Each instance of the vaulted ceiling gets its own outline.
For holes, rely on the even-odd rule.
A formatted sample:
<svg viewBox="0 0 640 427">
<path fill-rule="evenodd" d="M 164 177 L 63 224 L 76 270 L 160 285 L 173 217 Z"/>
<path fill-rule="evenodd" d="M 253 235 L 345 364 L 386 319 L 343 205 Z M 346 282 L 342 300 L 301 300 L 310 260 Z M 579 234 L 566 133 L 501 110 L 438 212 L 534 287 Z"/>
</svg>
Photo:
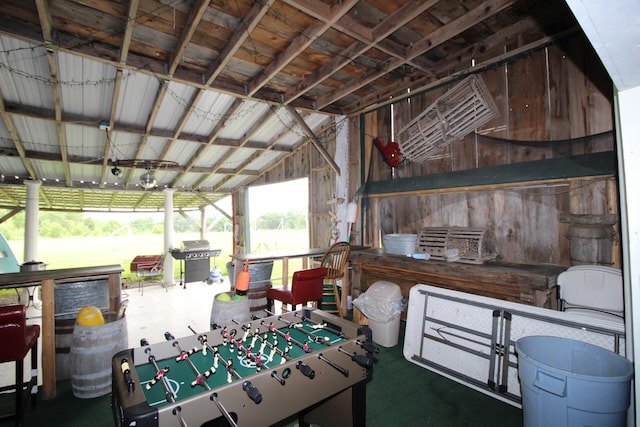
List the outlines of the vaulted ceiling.
<svg viewBox="0 0 640 427">
<path fill-rule="evenodd" d="M 109 209 L 163 209 L 163 188 L 175 188 L 174 205 L 179 208 L 203 207 L 249 184 L 309 142 L 323 153 L 325 144 L 318 136 L 323 129 L 341 124 L 338 117 L 367 111 L 442 82 L 452 76 L 491 67 L 553 43 L 578 28 L 564 1 L 528 0 L 38 0 L 3 0 L 0 19 L 0 208 L 23 208 L 26 198 L 24 180 L 41 180 L 40 201 L 42 208 L 80 210 Z M 148 170 L 157 178 L 157 187 L 145 191 L 137 180 Z"/>
</svg>

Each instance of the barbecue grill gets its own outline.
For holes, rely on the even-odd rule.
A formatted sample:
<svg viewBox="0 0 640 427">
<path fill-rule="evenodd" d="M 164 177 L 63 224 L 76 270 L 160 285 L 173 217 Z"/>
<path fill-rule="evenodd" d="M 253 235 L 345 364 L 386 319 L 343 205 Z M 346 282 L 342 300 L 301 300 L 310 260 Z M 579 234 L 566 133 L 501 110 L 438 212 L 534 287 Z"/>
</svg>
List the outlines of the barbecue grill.
<svg viewBox="0 0 640 427">
<path fill-rule="evenodd" d="M 220 255 L 221 249 L 210 249 L 210 243 L 206 240 L 192 240 L 188 241 L 182 241 L 180 249 L 174 249 L 169 252 L 175 259 L 180 261 L 180 286 L 184 286 L 185 290 L 187 283 L 199 281 L 206 281 L 210 275 L 210 258 Z"/>
</svg>

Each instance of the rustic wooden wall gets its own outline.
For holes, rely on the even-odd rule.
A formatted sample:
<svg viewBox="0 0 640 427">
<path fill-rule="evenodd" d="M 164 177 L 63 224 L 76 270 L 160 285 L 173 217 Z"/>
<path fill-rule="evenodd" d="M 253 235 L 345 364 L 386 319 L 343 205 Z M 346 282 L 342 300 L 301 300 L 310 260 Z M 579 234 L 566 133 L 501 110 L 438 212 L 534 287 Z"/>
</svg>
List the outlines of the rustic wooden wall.
<svg viewBox="0 0 640 427">
<path fill-rule="evenodd" d="M 313 247 L 327 247 L 332 240 L 332 237 L 336 231 L 335 227 L 336 223 L 333 216 L 335 205 L 330 205 L 328 201 L 335 198 L 336 179 L 336 175 L 331 166 L 327 163 L 318 150 L 312 149 L 310 152 L 310 190 L 309 194 L 310 214 L 310 245 Z M 322 142 L 325 149 L 330 155 L 334 156 L 336 148 L 335 129 L 330 128 L 318 135 L 318 139 Z"/>
<path fill-rule="evenodd" d="M 373 181 L 413 177 L 595 152 L 615 150 L 613 139 L 569 142 L 563 141 L 613 130 L 612 85 L 595 54 L 582 38 L 577 37 L 534 53 L 515 62 L 485 72 L 480 75 L 487 86 L 500 112 L 499 116 L 477 130 L 478 135 L 471 135 L 450 145 L 446 156 L 418 163 L 404 162 L 394 170 L 386 164 L 378 150 L 374 149 L 370 152 L 371 171 L 366 175 Z M 369 207 L 363 243 L 378 246 L 380 233 L 415 233 L 428 226 L 464 226 L 489 228 L 495 235 L 497 253 L 508 262 L 571 264 L 569 224 L 559 221 L 562 214 L 618 214 L 618 204 L 615 178 L 602 178 L 562 182 L 547 186 L 500 188 L 481 191 L 460 191 L 408 196 L 398 195 L 363 201 Z M 395 132 L 427 108 L 453 85 L 449 85 L 399 102 L 393 105 Z M 365 115 L 363 126 L 365 152 L 375 136 L 387 141 L 392 139 L 391 108 L 386 107 Z M 515 140 L 510 143 L 488 140 L 481 135 Z M 614 240 L 614 264 L 619 263 L 617 244 Z M 362 166 L 368 167 L 368 158 Z"/>
<path fill-rule="evenodd" d="M 380 153 L 371 143 L 377 136 L 386 142 L 392 138 L 391 106 L 349 119 L 350 138 L 349 165 L 350 183 L 348 191 L 350 200 L 368 179 L 374 181 L 414 177 L 615 149 L 610 138 L 604 142 L 564 141 L 613 130 L 612 86 L 605 71 L 588 44 L 579 38 L 574 38 L 481 74 L 500 112 L 499 116 L 463 139 L 452 143 L 447 156 L 418 163 L 404 162 L 394 170 L 385 163 Z M 461 191 L 375 198 L 359 197 L 361 214 L 352 231 L 352 242 L 379 247 L 382 233 L 414 233 L 428 226 L 463 226 L 488 228 L 494 233 L 496 253 L 508 262 L 571 264 L 570 224 L 559 219 L 566 214 L 618 214 L 617 183 L 615 178 L 603 178 L 557 183 L 547 186 L 501 188 L 479 191 Z M 306 144 L 251 185 L 258 185 L 310 176 L 310 241 L 312 246 L 325 246 L 330 241 L 335 222 L 330 213 L 333 208 L 326 202 L 334 197 L 336 175 L 312 144 Z M 452 86 L 448 85 L 395 103 L 393 107 L 395 132 L 423 111 Z M 328 127 L 317 135 L 329 154 L 335 153 L 335 129 Z M 614 265 L 619 263 L 618 240 L 614 240 Z M 510 139 L 514 142 L 487 139 L 482 136 Z"/>
</svg>

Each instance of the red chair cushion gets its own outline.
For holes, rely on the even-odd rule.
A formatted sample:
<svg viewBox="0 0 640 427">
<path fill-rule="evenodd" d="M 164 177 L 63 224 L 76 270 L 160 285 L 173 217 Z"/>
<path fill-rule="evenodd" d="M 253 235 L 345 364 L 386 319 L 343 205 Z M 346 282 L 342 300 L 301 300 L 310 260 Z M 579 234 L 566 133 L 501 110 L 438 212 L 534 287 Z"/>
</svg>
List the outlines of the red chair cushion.
<svg viewBox="0 0 640 427">
<path fill-rule="evenodd" d="M 22 305 L 13 305 L 0 307 L 0 340 L 2 344 L 0 347 L 0 362 L 6 362 L 19 360 L 23 359 L 36 342 L 40 334 L 40 325 L 26 325 L 26 308 Z"/>
<path fill-rule="evenodd" d="M 320 267 L 312 269 L 298 271 L 294 273 L 291 285 L 269 289 L 267 292 L 267 299 L 280 301 L 286 304 L 296 305 L 305 303 L 309 301 L 317 301 L 322 299 L 322 286 L 328 269 Z"/>
<path fill-rule="evenodd" d="M 271 288 L 267 290 L 267 300 L 277 300 L 287 304 L 293 304 L 293 298 L 292 289 L 288 286 L 283 286 L 281 287 Z"/>
</svg>

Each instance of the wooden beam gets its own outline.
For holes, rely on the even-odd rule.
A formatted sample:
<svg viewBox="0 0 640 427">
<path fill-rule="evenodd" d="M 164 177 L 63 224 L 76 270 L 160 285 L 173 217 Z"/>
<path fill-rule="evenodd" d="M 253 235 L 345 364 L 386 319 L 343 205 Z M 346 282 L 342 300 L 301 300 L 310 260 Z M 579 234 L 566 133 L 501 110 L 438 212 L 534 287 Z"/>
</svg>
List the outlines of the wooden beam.
<svg viewBox="0 0 640 427">
<path fill-rule="evenodd" d="M 462 191 L 494 190 L 529 185 L 541 185 L 593 177 L 601 178 L 615 175 L 617 170 L 617 160 L 615 152 L 610 151 L 565 157 L 524 162 L 417 177 L 371 182 L 369 182 L 356 192 L 363 196 L 376 197 L 401 196 L 427 194 L 435 194 Z"/>
<path fill-rule="evenodd" d="M 110 153 L 111 154 L 113 130 L 117 113 L 117 108 L 120 95 L 123 77 L 123 73 L 121 69 L 116 69 L 116 76 L 112 98 L 109 124 L 109 128 L 105 132 L 105 147 L 103 156 L 101 176 L 99 186 L 104 189 L 107 176 L 109 172 L 109 163 L 111 159 Z"/>
<path fill-rule="evenodd" d="M 112 98 L 109 122 L 109 128 L 106 132 L 106 138 L 100 182 L 99 184 L 101 188 L 104 188 L 110 168 L 109 167 L 111 144 L 114 130 L 118 104 L 120 96 L 123 78 L 123 72 L 122 68 L 116 68 L 116 76 Z M 130 46 L 136 21 L 137 12 L 140 0 L 130 0 L 128 11 L 125 24 L 125 30 L 121 44 L 119 60 L 120 64 L 126 64 Z"/>
<path fill-rule="evenodd" d="M 210 0 L 196 0 L 191 9 L 187 18 L 185 27 L 182 31 L 176 47 L 172 51 L 169 61 L 169 69 L 168 74 L 173 75 L 180 64 L 183 58 L 185 52 L 201 20 L 209 6 Z"/>
<path fill-rule="evenodd" d="M 556 34 L 536 40 L 524 46 L 514 49 L 458 71 L 452 72 L 445 77 L 435 80 L 429 78 L 427 82 L 417 81 L 413 82 L 414 86 L 410 93 L 403 89 L 399 89 L 393 86 L 377 93 L 373 96 L 367 97 L 352 104 L 345 109 L 348 114 L 363 113 L 380 108 L 386 105 L 397 102 L 423 92 L 429 91 L 461 79 L 471 74 L 478 73 L 496 67 L 497 65 L 504 64 L 515 61 L 527 54 L 542 49 L 576 33 L 578 29 L 573 27 Z M 457 63 L 450 63 L 452 71 L 459 64 Z"/>
<path fill-rule="evenodd" d="M 413 43 L 411 47 L 407 50 L 404 60 L 397 59 L 390 59 L 387 63 L 375 70 L 362 76 L 354 81 L 352 85 L 346 85 L 335 90 L 317 99 L 317 108 L 321 109 L 330 104 L 385 75 L 396 68 L 441 44 L 453 37 L 472 27 L 480 22 L 514 4 L 517 0 L 488 0 L 457 19 L 445 25 L 434 31 L 426 37 Z"/>
<path fill-rule="evenodd" d="M 4 96 L 0 88 L 0 115 L 1 115 L 6 128 L 17 151 L 27 172 L 31 177 L 33 179 L 38 179 L 34 168 L 26 154 L 26 151 L 22 142 L 14 121 L 11 116 L 11 115 L 6 112 Z"/>
<path fill-rule="evenodd" d="M 414 58 L 454 37 L 471 28 L 488 18 L 516 3 L 516 0 L 488 0 L 460 17 L 437 29 L 425 37 L 414 42 L 407 50 L 407 58 Z"/>
<path fill-rule="evenodd" d="M 185 220 L 191 224 L 200 232 L 202 232 L 202 228 L 200 224 L 193 220 L 186 212 L 181 209 L 179 209 L 178 212 Z"/>
<path fill-rule="evenodd" d="M 6 221 L 15 215 L 25 209 L 21 208 L 14 208 L 0 218 L 0 224 L 4 223 Z"/>
<path fill-rule="evenodd" d="M 368 49 L 368 45 L 360 41 L 356 41 L 338 54 L 322 66 L 317 69 L 303 80 L 286 91 L 284 97 L 284 103 L 288 104 L 321 83 L 326 79 L 349 64 L 358 56 Z"/>
<path fill-rule="evenodd" d="M 226 124 L 230 119 L 240 108 L 243 104 L 243 100 L 239 98 L 236 98 L 231 106 L 227 110 L 221 120 L 219 120 L 215 127 L 209 135 L 207 143 L 200 146 L 185 166 L 184 171 L 178 174 L 171 183 L 171 187 L 175 186 L 184 175 L 185 174 L 191 171 L 202 154 L 206 149 L 214 144 L 214 142 Z"/>
<path fill-rule="evenodd" d="M 337 175 L 341 174 L 340 168 L 336 163 L 331 156 L 322 145 L 319 140 L 300 115 L 294 107 L 286 106 L 287 110 L 293 118 L 302 129 L 309 139 L 314 146 L 325 160 L 331 167 Z"/>
<path fill-rule="evenodd" d="M 206 85 L 209 86 L 213 83 L 234 55 L 258 24 L 262 18 L 273 4 L 276 0 L 262 0 L 255 2 L 248 14 L 239 23 L 230 39 L 225 46 L 219 53 L 217 58 L 209 67 L 206 80 Z"/>
<path fill-rule="evenodd" d="M 63 171 L 67 185 L 72 186 L 71 172 L 67 156 L 66 136 L 62 122 L 62 110 L 60 88 L 58 77 L 58 69 L 57 54 L 51 49 L 47 49 L 46 53 L 50 71 L 53 102 L 55 113 L 56 124 L 58 143 L 60 147 L 60 154 L 63 166 Z M 39 19 L 42 30 L 45 43 L 52 44 L 53 36 L 52 32 L 53 26 L 48 4 L 46 0 L 36 0 L 36 5 Z"/>
<path fill-rule="evenodd" d="M 316 22 L 309 27 L 302 31 L 301 35 L 295 38 L 280 55 L 267 66 L 264 71 L 253 79 L 249 85 L 248 90 L 248 95 L 252 96 L 286 66 L 295 59 L 319 37 L 328 30 L 357 4 L 359 0 L 348 0 L 339 3 L 331 8 L 330 15 L 326 20 Z"/>
<path fill-rule="evenodd" d="M 123 39 L 121 45 L 119 62 L 125 64 L 128 55 L 131 42 L 136 21 L 137 12 L 139 5 L 140 0 L 130 0 L 129 6 Z"/>
</svg>

